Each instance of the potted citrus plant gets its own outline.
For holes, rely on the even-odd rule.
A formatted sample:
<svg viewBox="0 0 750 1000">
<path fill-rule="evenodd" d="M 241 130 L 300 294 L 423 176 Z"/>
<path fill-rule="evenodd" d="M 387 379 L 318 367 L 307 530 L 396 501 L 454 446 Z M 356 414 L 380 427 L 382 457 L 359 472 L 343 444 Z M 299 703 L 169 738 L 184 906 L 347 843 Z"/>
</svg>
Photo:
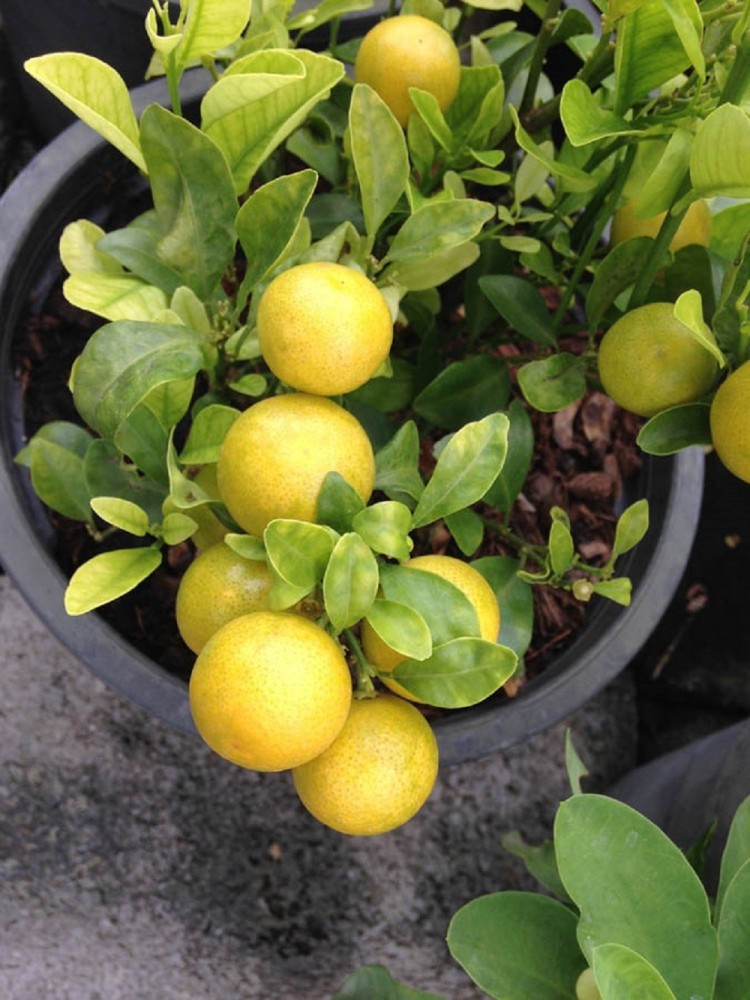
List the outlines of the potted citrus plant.
<svg viewBox="0 0 750 1000">
<path fill-rule="evenodd" d="M 745 206 L 732 204 L 716 217 L 716 267 L 708 269 L 707 223 L 680 249 L 672 241 L 690 204 L 707 195 L 745 196 L 731 159 L 714 159 L 714 123 L 743 116 L 745 16 L 736 9 L 610 3 L 596 23 L 558 3 L 528 5 L 543 17 L 535 36 L 504 22 L 473 31 L 468 9 L 419 2 L 386 19 L 360 42 L 338 44 L 337 18 L 364 4 L 331 4 L 291 17 L 285 6 L 191 0 L 176 21 L 156 3 L 145 24 L 166 88 L 137 94 L 139 118 L 123 81 L 110 66 L 77 53 L 58 53 L 31 60 L 26 69 L 115 147 L 92 141 L 58 184 L 63 145 L 81 141 L 81 126 L 46 151 L 57 189 L 32 210 L 25 202 L 31 182 L 22 178 L 3 201 L 33 252 L 8 250 L 3 295 L 14 294 L 40 258 L 39 234 L 55 214 L 68 303 L 106 321 L 85 340 L 70 381 L 77 419 L 59 416 L 38 428 L 16 459 L 47 506 L 83 526 L 64 601 L 73 644 L 93 612 L 165 574 L 178 587 L 177 618 L 189 667 L 178 676 L 137 657 L 132 680 L 116 677 L 119 640 L 99 668 L 142 700 L 144 684 L 164 699 L 171 722 L 196 727 L 216 750 L 243 766 L 294 770 L 301 799 L 328 824 L 346 832 L 375 833 L 406 820 L 429 793 L 437 768 L 436 732 L 444 760 L 473 757 L 553 722 L 622 668 L 653 625 L 684 564 L 699 504 L 701 455 L 685 446 L 723 438 L 720 418 L 708 427 L 711 394 L 733 401 L 747 346 L 742 324 Z M 592 600 L 591 635 L 532 680 L 529 652 L 540 595 L 558 595 L 551 616 L 572 620 Z M 655 233 L 606 242 L 607 227 L 638 192 L 635 218 L 666 212 Z M 396 733 L 392 755 L 374 756 L 372 772 L 345 764 L 363 745 L 376 711 L 382 731 Z M 100 196 L 103 167 L 108 186 L 121 193 L 110 228 L 74 214 Z M 557 93 L 543 69 L 560 45 L 576 52 L 581 69 Z M 638 464 L 645 479 L 667 484 L 651 501 L 651 548 L 639 563 L 650 510 L 629 473 Z M 303 663 L 315 641 L 322 643 L 312 699 L 307 669 L 280 682 L 278 664 Z M 362 814 L 342 816 L 319 790 L 343 786 Z M 625 440 L 637 424 L 616 402 L 647 418 L 637 438 L 647 458 L 634 460 Z M 304 48 L 307 33 L 331 25 L 329 51 Z M 168 581 L 145 604 L 171 607 Z M 186 72 L 197 61 L 211 69 L 208 84 Z M 647 408 L 625 396 L 633 384 L 650 396 Z M 9 546 L 26 550 L 28 516 Z M 384 768 L 397 784 L 376 800 Z M 13 508 L 23 488 L 17 479 L 6 488 Z M 5 315 L 12 331 L 22 308 L 16 301 Z M 706 275 L 723 273 L 719 297 Z M 247 684 L 247 661 L 262 665 Z M 411 755 L 413 772 L 392 766 Z"/>
</svg>

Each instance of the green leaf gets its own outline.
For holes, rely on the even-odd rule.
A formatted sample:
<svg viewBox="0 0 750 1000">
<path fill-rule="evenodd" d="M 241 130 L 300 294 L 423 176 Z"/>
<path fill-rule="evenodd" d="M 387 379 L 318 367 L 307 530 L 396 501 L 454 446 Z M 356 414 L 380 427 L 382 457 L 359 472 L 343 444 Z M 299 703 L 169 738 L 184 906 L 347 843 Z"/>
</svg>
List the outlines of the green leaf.
<svg viewBox="0 0 750 1000">
<path fill-rule="evenodd" d="M 338 60 L 297 48 L 294 53 L 283 50 L 267 50 L 254 53 L 235 62 L 205 95 L 201 105 L 202 127 L 224 152 L 229 162 L 235 182 L 235 190 L 239 193 L 246 191 L 254 174 L 274 149 L 282 143 L 304 120 L 309 111 L 328 94 L 344 73 L 343 65 Z"/>
<path fill-rule="evenodd" d="M 177 545 L 191 537 L 199 527 L 197 522 L 192 518 L 179 512 L 171 512 L 163 520 L 161 527 L 161 535 L 164 541 L 168 545 Z"/>
<path fill-rule="evenodd" d="M 268 382 L 266 377 L 256 373 L 247 373 L 239 378 L 228 382 L 228 386 L 235 392 L 252 397 L 258 397 L 264 394 L 267 388 Z"/>
<path fill-rule="evenodd" d="M 568 892 L 581 912 L 577 934 L 584 954 L 591 960 L 595 947 L 613 942 L 630 948 L 655 966 L 677 998 L 712 995 L 717 959 L 716 931 L 712 928 L 708 898 L 695 872 L 677 847 L 655 825 L 628 806 L 605 796 L 589 794 L 574 796 L 560 805 L 555 822 L 554 837 L 560 874 Z"/>
<path fill-rule="evenodd" d="M 128 158 L 142 171 L 147 169 L 140 147 L 138 124 L 135 116 L 127 86 L 115 69 L 95 57 L 81 53 L 65 52 L 53 52 L 27 60 L 23 66 L 29 74 L 52 93 L 75 114 Z"/>
<path fill-rule="evenodd" d="M 715 909 L 715 916 L 719 917 L 722 909 L 724 897 L 730 884 L 735 876 L 750 858 L 750 796 L 739 805 L 731 823 L 721 861 L 719 884 L 716 896 Z"/>
<path fill-rule="evenodd" d="M 243 302 L 251 290 L 264 278 L 285 255 L 294 238 L 316 186 L 318 175 L 312 170 L 303 170 L 295 173 L 278 177 L 256 189 L 243 204 L 236 217 L 236 228 L 247 262 L 247 267 L 238 301 Z"/>
<path fill-rule="evenodd" d="M 366 615 L 366 620 L 381 640 L 398 653 L 406 657 L 419 661 L 427 659 L 432 651 L 432 640 L 429 628 L 421 614 L 413 608 L 397 602 L 381 599 L 376 599 Z"/>
<path fill-rule="evenodd" d="M 299 30 L 306 33 L 344 15 L 370 9 L 372 5 L 371 0 L 321 0 L 321 2 L 311 9 L 303 10 L 289 19 L 287 23 L 290 30 Z"/>
<path fill-rule="evenodd" d="M 518 370 L 518 381 L 524 396 L 531 406 L 543 412 L 556 412 L 579 400 L 586 390 L 584 363 L 580 357 L 564 352 L 560 352 L 542 360 L 528 363 Z"/>
<path fill-rule="evenodd" d="M 342 534 L 351 530 L 354 517 L 365 509 L 365 505 L 357 491 L 338 472 L 329 472 L 325 477 L 318 496 L 316 518 L 319 523 L 327 525 Z"/>
<path fill-rule="evenodd" d="M 141 118 L 141 144 L 150 176 L 152 195 L 162 234 L 156 248 L 160 259 L 180 274 L 185 284 L 204 300 L 212 295 L 234 256 L 236 237 L 234 222 L 237 206 L 231 174 L 225 157 L 212 140 L 198 128 L 154 103 L 147 108 Z"/>
<path fill-rule="evenodd" d="M 703 318 L 703 310 L 700 292 L 695 289 L 689 289 L 679 296 L 674 305 L 673 311 L 675 318 L 686 326 L 695 340 L 711 354 L 719 367 L 723 368 L 727 366 L 727 361 L 717 344 L 713 332 Z"/>
<path fill-rule="evenodd" d="M 511 104 L 509 110 L 515 126 L 515 136 L 520 147 L 547 169 L 549 173 L 559 178 L 567 190 L 578 192 L 589 191 L 596 186 L 597 179 L 576 166 L 555 159 L 547 153 L 545 147 L 538 145 L 521 125 L 517 112 Z"/>
<path fill-rule="evenodd" d="M 73 274 L 64 282 L 63 289 L 65 297 L 71 304 L 114 322 L 120 320 L 149 321 L 168 306 L 168 298 L 163 290 L 147 283 L 134 275 L 94 272 Z"/>
<path fill-rule="evenodd" d="M 408 558 L 412 547 L 408 534 L 411 527 L 412 518 L 410 509 L 399 501 L 381 501 L 367 507 L 355 515 L 352 521 L 352 528 L 375 552 L 400 560 Z"/>
<path fill-rule="evenodd" d="M 718 920 L 719 949 L 720 955 L 716 986 L 715 1000 L 745 1000 L 750 979 L 750 858 L 736 872 L 726 888 Z"/>
<path fill-rule="evenodd" d="M 624 510 L 617 521 L 611 559 L 613 561 L 617 558 L 637 545 L 645 536 L 649 527 L 649 505 L 647 499 L 643 498 L 636 501 Z"/>
<path fill-rule="evenodd" d="M 543 886 L 555 894 L 562 901 L 569 902 L 569 898 L 560 878 L 554 851 L 554 844 L 552 840 L 547 840 L 538 845 L 533 845 L 526 842 L 518 831 L 512 831 L 500 838 L 501 845 L 507 851 L 523 861 L 528 872 Z"/>
<path fill-rule="evenodd" d="M 658 413 L 643 424 L 636 439 L 639 447 L 646 453 L 663 456 L 673 454 L 693 445 L 710 446 L 712 442 L 709 419 L 710 413 L 710 405 L 705 403 L 690 403 L 673 407 Z"/>
<path fill-rule="evenodd" d="M 184 465 L 203 465 L 217 461 L 221 445 L 228 431 L 240 415 L 240 410 L 220 404 L 211 404 L 202 408 L 195 417 L 191 425 L 185 445 L 180 455 L 180 462 Z"/>
<path fill-rule="evenodd" d="M 750 153 L 750 118 L 741 108 L 728 104 L 722 104 L 708 115 L 699 125 L 692 147 L 690 161 L 690 174 L 692 186 L 700 197 L 711 197 L 719 195 L 740 198 L 750 198 L 750 182 L 746 167 Z"/>
<path fill-rule="evenodd" d="M 374 90 L 363 84 L 354 84 L 349 111 L 349 142 L 363 210 L 366 232 L 373 238 L 406 189 L 410 168 L 404 132 L 392 112 Z"/>
<path fill-rule="evenodd" d="M 624 291 L 634 285 L 642 270 L 645 257 L 653 244 L 651 237 L 636 237 L 617 244 L 609 250 L 606 256 L 598 265 L 586 299 L 586 313 L 590 329 L 596 329 L 601 323 L 607 311 Z"/>
<path fill-rule="evenodd" d="M 334 629 L 339 632 L 354 625 L 368 614 L 373 605 L 378 590 L 379 574 L 377 562 L 371 548 L 354 532 L 342 535 L 335 544 L 323 580 L 323 592 L 326 611 Z"/>
<path fill-rule="evenodd" d="M 91 521 L 89 501 L 91 496 L 85 474 L 85 455 L 92 441 L 92 435 L 83 428 L 66 421 L 52 421 L 42 426 L 15 460 L 29 467 L 33 487 L 42 502 L 64 516 L 81 521 Z"/>
<path fill-rule="evenodd" d="M 471 636 L 462 636 L 441 645 L 435 645 L 429 658 L 423 661 L 405 660 L 398 664 L 390 675 L 420 701 L 434 706 L 448 708 L 463 708 L 479 703 L 498 690 L 515 671 L 518 659 L 513 651 L 495 642 Z"/>
<path fill-rule="evenodd" d="M 677 128 L 672 134 L 660 157 L 647 172 L 635 194 L 635 210 L 637 215 L 648 218 L 671 209 L 680 196 L 680 189 L 688 169 L 694 134 L 691 130 L 684 128 Z"/>
<path fill-rule="evenodd" d="M 485 494 L 499 473 L 506 456 L 509 421 L 505 414 L 493 413 L 479 421 L 469 423 L 454 434 L 441 453 L 432 475 L 423 492 L 414 511 L 413 526 L 420 527 L 453 513 L 476 502 Z"/>
<path fill-rule="evenodd" d="M 615 943 L 601 945 L 593 950 L 593 958 L 592 965 L 599 989 L 607 1000 L 633 1000 L 638 996 L 649 1000 L 676 1000 L 675 996 L 657 970 L 642 956 L 628 947 Z"/>
<path fill-rule="evenodd" d="M 588 776 L 589 772 L 585 764 L 578 753 L 573 741 L 569 727 L 565 732 L 565 763 L 568 780 L 571 788 L 572 795 L 582 795 L 582 790 L 581 782 L 584 777 Z"/>
<path fill-rule="evenodd" d="M 468 422 L 480 419 L 505 407 L 510 393 L 510 378 L 506 363 L 494 355 L 477 354 L 450 364 L 420 392 L 413 402 L 414 411 L 437 426 L 451 430 L 456 430 Z"/>
<path fill-rule="evenodd" d="M 384 376 L 373 377 L 358 389 L 351 393 L 347 394 L 346 398 L 368 405 L 386 414 L 406 409 L 411 403 L 414 393 L 416 366 L 412 363 L 398 357 L 390 357 L 391 374 Z"/>
<path fill-rule="evenodd" d="M 703 23 L 697 0 L 664 0 L 665 7 L 673 23 L 674 28 L 691 63 L 701 80 L 705 78 L 706 72 L 705 58 L 702 49 Z"/>
<path fill-rule="evenodd" d="M 267 562 L 267 556 L 265 546 L 262 539 L 252 536 L 234 533 L 230 532 L 224 536 L 224 543 L 239 555 L 248 560 Z"/>
<path fill-rule="evenodd" d="M 98 516 L 111 525 L 135 536 L 142 537 L 148 533 L 149 527 L 149 518 L 147 512 L 137 504 L 130 501 L 114 497 L 100 496 L 91 499 L 91 507 Z"/>
<path fill-rule="evenodd" d="M 462 553 L 467 556 L 472 556 L 481 545 L 484 535 L 484 523 L 481 517 L 471 509 L 463 509 L 445 517 L 446 525 Z"/>
<path fill-rule="evenodd" d="M 442 998 L 432 993 L 410 988 L 395 980 L 383 965 L 365 965 L 347 978 L 341 988 L 331 1000 L 442 1000 Z"/>
<path fill-rule="evenodd" d="M 524 337 L 542 345 L 554 347 L 558 344 L 553 330 L 552 317 L 541 295 L 530 282 L 512 275 L 501 274 L 484 276 L 479 279 L 479 285 L 483 293 L 506 321 Z"/>
<path fill-rule="evenodd" d="M 415 260 L 397 261 L 389 265 L 383 273 L 383 280 L 393 283 L 408 291 L 425 291 L 437 287 L 468 268 L 478 259 L 480 252 L 478 244 L 472 241 L 467 241 L 442 252 L 427 254 L 422 258 Z"/>
<path fill-rule="evenodd" d="M 622 19 L 618 26 L 615 54 L 615 113 L 622 115 L 637 101 L 686 69 L 690 63 L 666 5 L 662 0 L 650 0 Z"/>
<path fill-rule="evenodd" d="M 750 230 L 750 203 L 744 202 L 729 206 L 713 215 L 710 245 L 710 250 L 727 261 L 733 261 L 738 255 L 743 242 Z"/>
<path fill-rule="evenodd" d="M 138 405 L 158 386 L 195 375 L 202 365 L 203 357 L 194 335 L 184 327 L 121 321 L 103 326 L 91 336 L 77 362 L 73 382 L 74 401 L 77 409 L 88 425 L 104 437 L 114 437 L 118 429 Z"/>
<path fill-rule="evenodd" d="M 88 219 L 81 219 L 68 224 L 62 232 L 59 243 L 59 255 L 62 265 L 69 274 L 93 272 L 116 274 L 122 274 L 122 268 L 119 262 L 97 245 L 106 234 L 102 228 Z"/>
<path fill-rule="evenodd" d="M 106 552 L 95 556 L 80 566 L 71 577 L 65 593 L 64 603 L 66 612 L 74 616 L 86 613 L 123 595 L 133 589 L 157 569 L 161 562 L 161 552 L 155 547 L 142 547 Z"/>
<path fill-rule="evenodd" d="M 534 621 L 533 590 L 532 586 L 517 576 L 521 564 L 519 560 L 506 556 L 487 556 L 475 560 L 471 565 L 482 574 L 494 590 L 501 612 L 500 630 L 498 640 L 503 645 L 512 649 L 521 661 L 529 646 L 532 638 Z"/>
<path fill-rule="evenodd" d="M 575 1000 L 575 982 L 586 965 L 576 942 L 576 915 L 561 903 L 541 895 L 523 892 L 507 891 L 478 897 L 459 909 L 449 924 L 447 940 L 450 953 L 480 988 L 492 997 L 519 1000 Z"/>
<path fill-rule="evenodd" d="M 409 87 L 409 95 L 416 111 L 431 135 L 444 151 L 450 151 L 454 143 L 453 136 L 437 100 L 433 94 L 415 87 Z"/>
<path fill-rule="evenodd" d="M 453 584 L 438 575 L 409 565 L 399 566 L 388 564 L 380 568 L 380 581 L 383 593 L 387 600 L 410 607 L 420 614 L 427 624 L 434 645 L 441 645 L 459 637 L 479 635 L 479 624 L 475 608 L 461 590 Z"/>
<path fill-rule="evenodd" d="M 580 147 L 615 135 L 637 135 L 640 130 L 635 128 L 619 115 L 609 110 L 604 109 L 584 81 L 575 79 L 567 81 L 562 91 L 560 113 L 567 137 L 573 146 Z"/>
<path fill-rule="evenodd" d="M 161 260 L 158 254 L 158 244 L 162 234 L 155 213 L 147 213 L 125 228 L 103 235 L 97 244 L 97 250 L 103 251 L 149 285 L 157 287 L 168 295 L 173 295 L 184 282 L 180 274 Z"/>
<path fill-rule="evenodd" d="M 562 577 L 572 566 L 575 553 L 575 548 L 567 515 L 565 520 L 555 516 L 555 511 L 560 508 L 552 508 L 552 521 L 548 541 L 548 546 L 552 571 L 558 577 Z"/>
<path fill-rule="evenodd" d="M 265 529 L 263 539 L 269 562 L 278 575 L 291 585 L 308 593 L 322 580 L 337 538 L 336 533 L 326 526 L 289 519 L 278 519 L 270 522 Z"/>
<path fill-rule="evenodd" d="M 602 580 L 593 584 L 593 593 L 606 598 L 614 602 L 623 606 L 627 606 L 630 604 L 632 592 L 632 584 L 629 578 L 615 578 L 608 580 Z"/>
<path fill-rule="evenodd" d="M 508 447 L 506 458 L 499 475 L 484 497 L 485 502 L 506 514 L 510 511 L 523 487 L 530 468 L 534 449 L 534 430 L 528 410 L 521 401 L 516 399 L 511 403 L 506 412 L 509 420 Z"/>
<path fill-rule="evenodd" d="M 167 490 L 166 478 L 162 469 L 162 479 L 156 479 L 140 474 L 137 469 L 123 461 L 123 454 L 111 442 L 100 439 L 96 439 L 91 442 L 85 456 L 84 469 L 89 497 L 104 496 L 115 497 L 133 502 L 147 512 L 151 523 L 158 523 L 162 517 L 162 506 Z"/>
<path fill-rule="evenodd" d="M 190 0 L 180 42 L 175 51 L 174 56 L 177 69 L 180 73 L 189 65 L 205 56 L 212 56 L 219 50 L 233 43 L 241 36 L 250 18 L 251 0 Z"/>
<path fill-rule="evenodd" d="M 391 499 L 399 500 L 405 497 L 417 502 L 425 489 L 419 471 L 420 443 L 417 428 L 413 421 L 407 421 L 399 429 L 389 442 L 376 452 L 376 473 L 375 488 L 383 492 Z"/>
<path fill-rule="evenodd" d="M 488 203 L 466 198 L 448 201 L 428 202 L 416 210 L 404 223 L 393 238 L 384 262 L 414 262 L 427 260 L 434 255 L 443 253 L 474 238 L 480 231 L 482 227 L 495 213 L 494 207 Z"/>
</svg>

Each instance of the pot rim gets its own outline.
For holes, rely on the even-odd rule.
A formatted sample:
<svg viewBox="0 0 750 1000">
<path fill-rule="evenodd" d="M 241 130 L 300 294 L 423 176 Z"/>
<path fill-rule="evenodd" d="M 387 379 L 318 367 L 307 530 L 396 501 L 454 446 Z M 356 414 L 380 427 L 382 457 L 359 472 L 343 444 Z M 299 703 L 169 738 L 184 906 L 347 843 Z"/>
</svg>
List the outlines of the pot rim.
<svg viewBox="0 0 750 1000">
<path fill-rule="evenodd" d="M 566 718 L 619 674 L 643 645 L 665 611 L 686 566 L 700 514 L 704 466 L 703 450 L 694 447 L 669 458 L 645 458 L 639 493 L 650 491 L 652 533 L 622 560 L 623 573 L 634 576 L 634 598 L 627 609 L 599 599 L 575 639 L 539 677 L 531 680 L 516 699 L 498 698 L 433 721 L 443 766 L 473 759 L 510 747 Z M 13 463 L 11 428 L 21 440 L 21 414 L 11 412 L 13 374 L 7 361 L 11 333 L 3 337 L 2 390 L 2 424 L 0 428 L 0 553 L 2 564 L 36 614 L 71 652 L 109 686 L 180 731 L 194 733 L 185 683 L 136 649 L 95 613 L 72 619 L 63 609 L 63 596 L 67 580 L 42 542 L 31 515 L 23 471 Z M 87 165 L 106 155 L 120 158 L 105 141 L 82 123 L 73 124 L 41 150 L 0 199 L 0 315 L 5 323 L 14 323 L 9 305 L 15 284 L 34 266 L 28 255 L 19 253 L 17 244 L 41 225 L 60 227 L 75 212 L 76 174 Z M 158 80 L 138 87 L 132 93 L 137 113 L 152 101 L 167 102 L 165 82 Z M 202 70 L 186 75 L 182 94 L 186 103 L 198 100 L 206 85 Z M 71 197 L 58 196 L 62 189 Z"/>
</svg>

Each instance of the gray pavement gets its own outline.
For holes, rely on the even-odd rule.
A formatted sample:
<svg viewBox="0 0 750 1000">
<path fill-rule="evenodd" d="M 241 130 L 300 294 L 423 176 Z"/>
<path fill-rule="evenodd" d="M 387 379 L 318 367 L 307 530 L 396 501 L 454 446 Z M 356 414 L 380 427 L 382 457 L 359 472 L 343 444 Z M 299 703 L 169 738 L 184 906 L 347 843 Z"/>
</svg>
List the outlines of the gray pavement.
<svg viewBox="0 0 750 1000">
<path fill-rule="evenodd" d="M 350 972 L 366 962 L 383 962 L 401 980 L 456 1000 L 480 996 L 449 957 L 443 939 L 454 909 L 478 894 L 504 888 L 534 886 L 519 862 L 500 848 L 500 834 L 519 827 L 531 841 L 548 835 L 557 802 L 567 791 L 563 760 L 563 724 L 503 754 L 442 771 L 435 791 L 418 817 L 405 827 L 379 838 L 346 838 L 320 826 L 298 804 L 287 775 L 255 775 L 221 761 L 194 738 L 178 734 L 110 691 L 67 653 L 33 615 L 8 579 L 0 576 L 0 991 L 4 1000 L 270 1000 L 316 1000 L 330 997 Z M 592 772 L 589 788 L 602 788 L 633 764 L 636 745 L 635 701 L 630 676 L 624 675 L 570 719 L 577 747 Z"/>
</svg>

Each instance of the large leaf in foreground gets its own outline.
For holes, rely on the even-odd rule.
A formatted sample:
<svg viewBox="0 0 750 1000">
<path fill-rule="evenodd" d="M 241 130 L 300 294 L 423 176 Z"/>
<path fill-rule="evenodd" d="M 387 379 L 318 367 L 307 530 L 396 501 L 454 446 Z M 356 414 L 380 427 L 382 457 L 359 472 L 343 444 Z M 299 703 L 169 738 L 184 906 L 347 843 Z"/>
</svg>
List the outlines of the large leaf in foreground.
<svg viewBox="0 0 750 1000">
<path fill-rule="evenodd" d="M 610 943 L 623 945 L 645 958 L 661 975 L 678 1000 L 688 1000 L 692 995 L 712 997 L 717 958 L 717 942 L 706 893 L 692 867 L 677 846 L 656 826 L 629 806 L 605 796 L 591 794 L 574 796 L 561 804 L 555 822 L 554 838 L 560 874 L 567 891 L 581 912 L 577 938 L 590 961 L 595 948 Z"/>
<path fill-rule="evenodd" d="M 453 956 L 483 991 L 491 997 L 518 1000 L 576 1000 L 575 983 L 586 964 L 576 941 L 576 917 L 573 911 L 555 900 L 532 893 L 506 891 L 479 897 L 462 907 L 451 920 L 447 936 L 448 947 Z"/>
</svg>

